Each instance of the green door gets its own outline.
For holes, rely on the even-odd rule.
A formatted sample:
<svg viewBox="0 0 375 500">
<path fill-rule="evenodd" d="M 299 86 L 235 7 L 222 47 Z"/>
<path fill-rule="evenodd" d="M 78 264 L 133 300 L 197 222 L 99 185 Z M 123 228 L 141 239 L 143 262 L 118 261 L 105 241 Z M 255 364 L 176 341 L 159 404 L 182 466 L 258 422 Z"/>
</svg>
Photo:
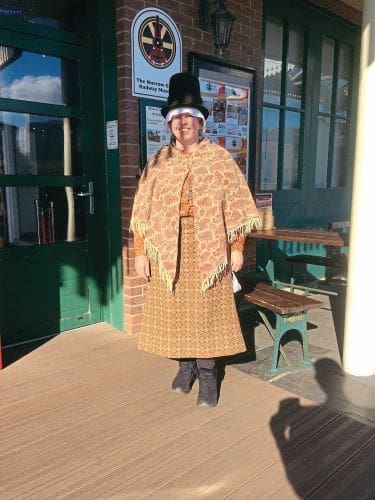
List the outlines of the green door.
<svg viewBox="0 0 375 500">
<path fill-rule="evenodd" d="M 105 232 L 98 222 L 96 204 L 96 173 L 99 167 L 95 148 L 92 61 L 92 52 L 88 44 L 71 43 L 68 35 L 63 41 L 57 37 L 36 36 L 32 33 L 0 29 L 0 280 L 0 329 L 3 345 L 9 345 L 51 335 L 66 330 L 101 321 L 100 288 L 100 243 Z M 51 33 L 48 28 L 41 28 L 42 33 Z"/>
</svg>

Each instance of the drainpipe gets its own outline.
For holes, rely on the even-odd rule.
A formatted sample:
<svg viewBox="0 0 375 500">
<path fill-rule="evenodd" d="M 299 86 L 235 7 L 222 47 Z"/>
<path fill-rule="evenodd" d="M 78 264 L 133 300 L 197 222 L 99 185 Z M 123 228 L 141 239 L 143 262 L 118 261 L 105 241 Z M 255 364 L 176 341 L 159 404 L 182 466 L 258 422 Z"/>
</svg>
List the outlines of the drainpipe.
<svg viewBox="0 0 375 500">
<path fill-rule="evenodd" d="M 359 95 L 355 152 L 354 179 L 351 218 L 348 284 L 346 304 L 344 344 L 344 369 L 347 373 L 357 376 L 370 376 L 375 374 L 375 313 L 375 272 L 374 223 L 373 217 L 375 198 L 375 153 L 374 136 L 375 100 L 375 0 L 364 0 L 363 11 L 359 90 Z"/>
</svg>

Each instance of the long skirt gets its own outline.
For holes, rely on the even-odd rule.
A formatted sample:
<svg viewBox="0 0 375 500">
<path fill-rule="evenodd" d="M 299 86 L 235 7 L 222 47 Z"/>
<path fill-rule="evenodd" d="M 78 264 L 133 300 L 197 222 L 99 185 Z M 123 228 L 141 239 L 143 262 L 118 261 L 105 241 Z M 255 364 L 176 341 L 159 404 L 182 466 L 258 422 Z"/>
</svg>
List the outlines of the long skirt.
<svg viewBox="0 0 375 500">
<path fill-rule="evenodd" d="M 164 357 L 175 358 L 209 358 L 232 355 L 246 350 L 239 322 L 231 284 L 231 276 L 229 272 L 211 288 L 204 293 L 201 288 L 202 283 L 198 267 L 198 261 L 195 246 L 193 217 L 181 217 L 178 259 L 175 287 L 173 292 L 168 291 L 166 284 L 161 279 L 155 262 L 151 260 L 151 278 L 149 284 L 144 312 L 144 317 L 139 338 L 139 349 Z"/>
</svg>

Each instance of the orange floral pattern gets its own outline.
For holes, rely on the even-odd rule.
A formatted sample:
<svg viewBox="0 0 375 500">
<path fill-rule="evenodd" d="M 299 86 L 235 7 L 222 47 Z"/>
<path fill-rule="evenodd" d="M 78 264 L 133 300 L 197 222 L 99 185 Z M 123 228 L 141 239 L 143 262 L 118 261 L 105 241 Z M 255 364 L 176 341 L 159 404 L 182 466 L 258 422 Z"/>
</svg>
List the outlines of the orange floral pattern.
<svg viewBox="0 0 375 500">
<path fill-rule="evenodd" d="M 192 155 L 185 155 L 174 146 L 166 146 L 150 159 L 142 175 L 134 203 L 130 227 L 133 232 L 137 232 L 143 237 L 146 254 L 157 261 L 161 278 L 166 282 L 169 290 L 173 290 L 176 274 L 180 216 L 179 218 L 182 187 L 189 171 L 192 175 L 192 197 L 194 201 L 194 219 L 195 237 L 199 259 L 199 268 L 203 291 L 208 290 L 221 277 L 226 273 L 228 266 L 228 243 L 232 243 L 239 235 L 245 235 L 260 223 L 258 213 L 244 176 L 228 152 L 223 148 L 204 139 Z"/>
<path fill-rule="evenodd" d="M 194 206 L 192 196 L 192 176 L 191 172 L 189 172 L 184 182 L 182 189 L 180 205 L 180 217 L 194 216 Z M 136 256 L 141 256 L 145 255 L 144 240 L 140 234 L 135 230 L 134 237 L 134 248 Z M 232 242 L 231 246 L 231 250 L 242 251 L 244 250 L 245 236 L 239 234 L 236 239 Z M 200 201 L 205 205 L 205 199 Z M 208 201 L 208 196 L 206 198 Z"/>
</svg>

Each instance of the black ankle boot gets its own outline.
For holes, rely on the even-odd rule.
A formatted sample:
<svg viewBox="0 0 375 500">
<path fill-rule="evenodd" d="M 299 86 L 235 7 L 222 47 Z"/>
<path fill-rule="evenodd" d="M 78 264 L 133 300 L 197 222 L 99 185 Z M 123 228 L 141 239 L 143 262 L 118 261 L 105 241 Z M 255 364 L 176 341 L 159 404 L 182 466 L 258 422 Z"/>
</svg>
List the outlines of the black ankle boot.
<svg viewBox="0 0 375 500">
<path fill-rule="evenodd" d="M 218 384 L 217 367 L 215 366 L 214 368 L 210 369 L 199 368 L 199 372 L 198 376 L 199 380 L 199 391 L 198 396 L 197 405 L 201 407 L 213 407 L 217 405 L 218 399 Z"/>
<path fill-rule="evenodd" d="M 179 369 L 177 374 L 172 383 L 172 391 L 186 394 L 190 392 L 193 384 L 197 376 L 197 368 L 195 359 L 190 361 L 179 361 Z"/>
</svg>

